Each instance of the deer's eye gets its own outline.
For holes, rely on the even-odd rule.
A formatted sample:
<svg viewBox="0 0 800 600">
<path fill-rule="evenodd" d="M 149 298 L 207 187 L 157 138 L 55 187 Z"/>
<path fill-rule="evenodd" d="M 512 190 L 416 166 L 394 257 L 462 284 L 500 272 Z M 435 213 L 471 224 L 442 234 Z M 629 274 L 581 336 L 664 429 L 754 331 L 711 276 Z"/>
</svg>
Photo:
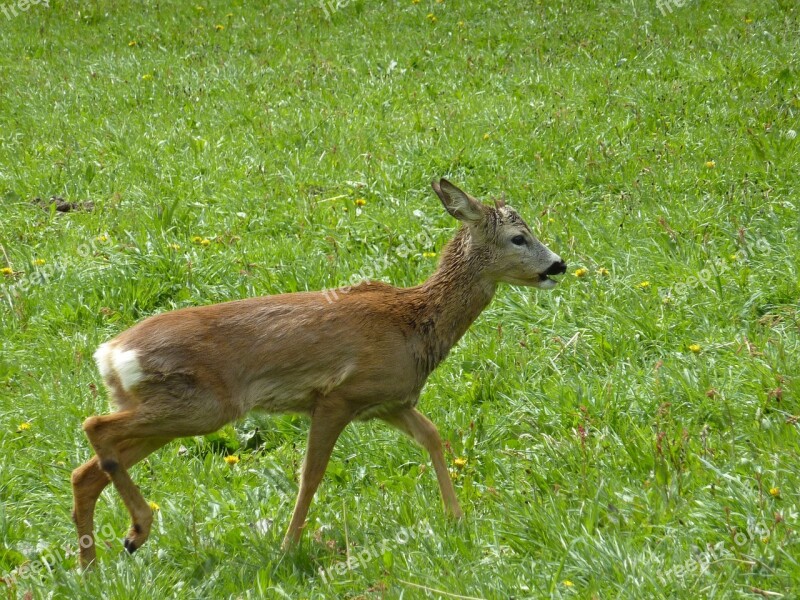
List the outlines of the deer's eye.
<svg viewBox="0 0 800 600">
<path fill-rule="evenodd" d="M 521 246 L 525 245 L 526 241 L 524 236 L 522 235 L 518 235 L 513 237 L 511 241 L 514 245 Z"/>
</svg>

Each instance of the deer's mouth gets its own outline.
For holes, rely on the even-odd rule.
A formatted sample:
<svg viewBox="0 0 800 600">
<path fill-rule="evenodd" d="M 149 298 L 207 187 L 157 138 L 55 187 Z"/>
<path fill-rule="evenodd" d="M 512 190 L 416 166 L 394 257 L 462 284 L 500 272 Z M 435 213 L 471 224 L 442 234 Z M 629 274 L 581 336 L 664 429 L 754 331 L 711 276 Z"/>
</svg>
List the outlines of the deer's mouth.
<svg viewBox="0 0 800 600">
<path fill-rule="evenodd" d="M 555 287 L 559 282 L 546 274 L 539 274 L 537 280 L 534 285 L 539 288 L 550 289 Z"/>
<path fill-rule="evenodd" d="M 566 264 L 563 260 L 559 259 L 552 264 L 549 268 L 542 273 L 538 273 L 538 278 L 537 287 L 548 289 L 556 286 L 558 282 L 549 276 L 562 275 L 566 272 Z"/>
</svg>

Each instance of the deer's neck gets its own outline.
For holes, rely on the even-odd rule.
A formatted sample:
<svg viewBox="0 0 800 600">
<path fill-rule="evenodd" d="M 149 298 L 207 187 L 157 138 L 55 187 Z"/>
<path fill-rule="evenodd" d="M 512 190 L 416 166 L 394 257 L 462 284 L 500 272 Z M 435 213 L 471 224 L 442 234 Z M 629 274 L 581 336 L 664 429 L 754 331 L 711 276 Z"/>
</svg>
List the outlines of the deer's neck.
<svg viewBox="0 0 800 600">
<path fill-rule="evenodd" d="M 422 301 L 418 324 L 425 352 L 421 358 L 425 369 L 430 373 L 445 357 L 449 351 L 492 300 L 496 289 L 496 284 L 487 279 L 483 271 L 486 259 L 472 241 L 469 230 L 463 226 L 454 239 L 444 248 L 438 269 L 429 279 L 418 288 Z"/>
</svg>

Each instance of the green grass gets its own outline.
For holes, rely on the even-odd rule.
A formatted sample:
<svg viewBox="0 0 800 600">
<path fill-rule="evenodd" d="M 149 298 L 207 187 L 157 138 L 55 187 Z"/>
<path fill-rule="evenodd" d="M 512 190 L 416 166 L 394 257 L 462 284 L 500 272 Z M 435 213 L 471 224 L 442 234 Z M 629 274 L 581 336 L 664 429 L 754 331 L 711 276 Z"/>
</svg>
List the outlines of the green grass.
<svg viewBox="0 0 800 600">
<path fill-rule="evenodd" d="M 0 577 L 8 578 L 8 597 L 59 598 L 436 598 L 449 593 L 482 598 L 761 598 L 758 589 L 794 597 L 800 587 L 799 507 L 800 323 L 800 139 L 800 7 L 790 0 L 760 3 L 693 0 L 663 16 L 654 2 L 597 0 L 574 2 L 352 1 L 330 16 L 313 2 L 193 3 L 52 2 L 0 20 L 0 265 L 15 272 L 0 279 Z M 309 516 L 308 535 L 299 551 L 285 555 L 278 549 L 293 503 L 308 424 L 300 416 L 251 417 L 213 437 L 177 441 L 132 470 L 145 496 L 161 505 L 152 537 L 134 557 L 120 546 L 129 519 L 115 491 L 104 491 L 95 519 L 102 539 L 96 571 L 77 572 L 69 472 L 91 456 L 79 425 L 87 416 L 109 410 L 91 356 L 97 345 L 149 314 L 252 295 L 343 286 L 364 275 L 406 286 L 425 280 L 455 226 L 428 188 L 431 178 L 444 175 L 485 200 L 503 193 L 572 269 L 554 292 L 505 288 L 430 380 L 420 403 L 466 466 L 453 472 L 467 520 L 455 525 L 444 517 L 434 476 L 421 449 L 379 423 L 356 424 L 344 432 Z M 94 210 L 59 214 L 30 201 L 53 196 L 94 204 Z M 51 571 L 32 564 L 43 556 L 57 557 Z M 336 571 L 349 553 L 364 560 Z M 229 452 L 242 459 L 231 469 L 222 458 Z M 11 574 L 27 564 L 30 577 Z"/>
</svg>

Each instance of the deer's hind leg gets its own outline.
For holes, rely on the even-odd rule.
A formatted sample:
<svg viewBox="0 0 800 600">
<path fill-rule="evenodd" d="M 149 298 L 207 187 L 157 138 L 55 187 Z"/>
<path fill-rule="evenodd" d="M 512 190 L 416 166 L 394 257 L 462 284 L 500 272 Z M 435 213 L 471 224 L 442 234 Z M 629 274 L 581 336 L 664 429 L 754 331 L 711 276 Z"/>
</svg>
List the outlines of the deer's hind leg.
<svg viewBox="0 0 800 600">
<path fill-rule="evenodd" d="M 74 504 L 72 516 L 76 526 L 78 534 L 81 566 L 86 568 L 94 561 L 96 556 L 94 532 L 94 513 L 97 500 L 100 494 L 110 481 L 108 474 L 101 469 L 96 456 L 83 465 L 75 469 L 72 474 L 72 481 Z M 172 439 L 168 438 L 133 439 L 122 442 L 117 449 L 120 462 L 125 468 L 129 468 Z"/>
<path fill-rule="evenodd" d="M 119 450 L 121 442 L 133 439 L 166 439 L 211 433 L 238 415 L 229 415 L 222 407 L 217 395 L 207 390 L 181 388 L 179 393 L 173 390 L 163 390 L 156 386 L 141 385 L 137 390 L 137 396 L 142 400 L 131 408 L 110 414 L 90 417 L 83 423 L 83 428 L 97 456 L 99 466 L 110 478 L 132 518 L 132 527 L 124 543 L 126 549 L 131 553 L 138 549 L 148 537 L 152 520 L 152 511 L 128 473 L 126 464 L 121 458 Z"/>
</svg>

